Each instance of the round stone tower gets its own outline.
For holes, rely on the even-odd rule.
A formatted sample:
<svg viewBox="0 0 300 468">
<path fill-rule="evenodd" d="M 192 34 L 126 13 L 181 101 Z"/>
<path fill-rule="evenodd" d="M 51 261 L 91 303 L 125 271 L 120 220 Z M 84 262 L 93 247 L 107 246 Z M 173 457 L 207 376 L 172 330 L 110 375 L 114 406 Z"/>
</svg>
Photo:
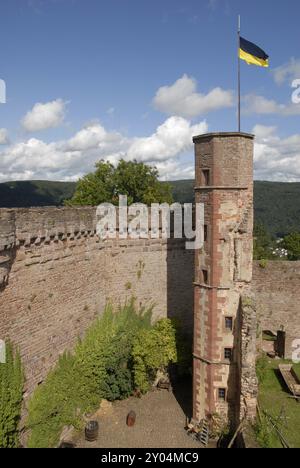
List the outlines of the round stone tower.
<svg viewBox="0 0 300 468">
<path fill-rule="evenodd" d="M 252 278 L 253 239 L 253 135 L 241 133 L 216 133 L 194 137 L 196 174 L 195 203 L 204 203 L 205 210 L 204 248 L 196 251 L 195 272 L 194 351 L 194 386 L 193 417 L 197 422 L 214 414 L 218 414 L 231 421 L 239 420 L 241 413 L 241 395 L 245 393 L 245 381 L 242 368 L 248 360 L 252 382 L 255 380 L 255 339 L 252 332 L 251 343 L 252 355 L 242 356 L 245 346 L 243 334 L 244 321 L 241 309 L 243 298 L 249 289 Z M 255 403 L 253 398 L 254 393 L 250 391 L 253 406 Z"/>
</svg>

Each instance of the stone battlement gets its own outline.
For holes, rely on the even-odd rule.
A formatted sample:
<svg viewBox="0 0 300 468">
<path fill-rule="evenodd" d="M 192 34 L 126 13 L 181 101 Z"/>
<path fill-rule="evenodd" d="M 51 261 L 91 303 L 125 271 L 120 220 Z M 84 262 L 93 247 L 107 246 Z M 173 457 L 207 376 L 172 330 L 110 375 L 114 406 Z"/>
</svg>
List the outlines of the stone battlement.
<svg viewBox="0 0 300 468">
<path fill-rule="evenodd" d="M 47 208 L 11 209 L 0 209 L 0 251 L 11 248 L 12 246 L 29 245 L 33 243 L 48 242 L 56 238 L 62 240 L 66 237 L 92 234 L 96 234 L 96 209 L 91 207 L 69 208 L 60 208 L 51 207 Z"/>
</svg>

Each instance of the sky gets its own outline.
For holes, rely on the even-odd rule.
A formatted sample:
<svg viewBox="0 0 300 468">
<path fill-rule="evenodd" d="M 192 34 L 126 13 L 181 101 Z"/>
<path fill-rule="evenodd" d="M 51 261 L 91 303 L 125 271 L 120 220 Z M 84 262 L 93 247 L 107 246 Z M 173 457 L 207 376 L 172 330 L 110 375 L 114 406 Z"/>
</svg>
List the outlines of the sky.
<svg viewBox="0 0 300 468">
<path fill-rule="evenodd" d="M 242 131 L 255 133 L 255 179 L 300 182 L 300 104 L 292 103 L 293 81 L 300 78 L 300 31 L 299 26 L 300 4 L 298 0 L 275 1 L 271 0 L 138 0 L 0 0 L 1 29 L 0 84 L 0 102 L 6 84 L 6 103 L 0 103 L 0 182 L 15 180 L 59 180 L 72 181 L 93 170 L 96 161 L 103 159 L 116 164 L 120 158 L 142 161 L 157 167 L 162 180 L 188 179 L 194 177 L 193 136 L 208 132 L 237 130 L 237 16 L 241 15 L 242 36 L 263 48 L 270 57 L 270 68 L 266 69 L 241 63 L 242 89 Z"/>
</svg>

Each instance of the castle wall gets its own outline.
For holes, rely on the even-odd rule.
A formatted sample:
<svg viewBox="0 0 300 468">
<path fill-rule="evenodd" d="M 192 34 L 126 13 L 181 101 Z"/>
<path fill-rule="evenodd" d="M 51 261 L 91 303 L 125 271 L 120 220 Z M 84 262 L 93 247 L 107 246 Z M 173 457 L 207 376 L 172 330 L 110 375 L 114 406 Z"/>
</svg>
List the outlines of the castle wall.
<svg viewBox="0 0 300 468">
<path fill-rule="evenodd" d="M 285 357 L 289 359 L 292 357 L 293 341 L 300 340 L 300 262 L 269 261 L 265 268 L 260 267 L 259 262 L 254 262 L 253 281 L 253 289 L 255 293 L 261 330 L 270 331 L 275 334 L 282 330 L 286 332 Z"/>
<path fill-rule="evenodd" d="M 0 339 L 11 338 L 20 348 L 27 375 L 27 391 L 31 392 L 35 385 L 42 381 L 64 351 L 72 348 L 76 340 L 102 311 L 108 300 L 117 304 L 136 296 L 138 305 L 154 303 L 154 317 L 176 317 L 180 319 L 186 331 L 192 333 L 193 319 L 194 252 L 185 250 L 184 240 L 156 240 L 100 241 L 96 234 L 95 208 L 38 208 L 36 209 L 0 210 Z M 208 362 L 200 366 L 198 357 L 207 356 L 208 350 L 221 358 L 224 347 L 236 347 L 236 366 L 230 366 L 222 360 L 222 369 L 214 371 L 215 389 L 233 381 L 231 401 L 237 402 L 239 391 L 252 404 L 255 398 L 253 368 L 254 359 L 253 344 L 257 329 L 255 312 L 244 288 L 249 282 L 249 259 L 238 240 L 245 236 L 243 225 L 239 223 L 241 231 L 235 242 L 230 236 L 226 238 L 227 224 L 236 212 L 232 208 L 237 204 L 244 207 L 248 206 L 242 197 L 220 192 L 216 209 L 221 211 L 223 217 L 215 234 L 219 252 L 223 252 L 223 260 L 213 268 L 223 283 L 215 299 L 214 290 L 207 285 L 200 286 L 200 258 L 197 254 L 195 301 L 197 306 L 195 335 L 196 355 L 195 363 L 197 383 L 206 382 L 205 387 L 196 394 L 198 409 L 206 406 L 207 373 Z M 283 328 L 286 332 L 286 357 L 291 358 L 293 341 L 300 338 L 300 262 L 268 262 L 266 268 L 262 268 L 255 261 L 251 288 L 256 300 L 261 330 L 271 330 L 275 334 Z M 234 335 L 224 329 L 224 317 L 230 315 L 233 309 L 235 322 Z M 209 223 L 213 201 L 205 190 L 206 214 Z M 218 325 L 210 331 L 217 334 L 215 342 L 210 341 L 210 335 L 206 335 L 211 318 Z M 219 315 L 214 319 L 210 312 L 204 312 L 217 299 Z M 216 401 L 216 411 L 228 410 Z M 246 219 L 242 207 L 238 220 Z M 208 255 L 206 267 L 210 267 Z M 208 237 L 206 248 L 211 242 Z M 236 282 L 232 289 L 233 277 Z"/>
<path fill-rule="evenodd" d="M 31 392 L 35 385 L 42 381 L 64 351 L 71 348 L 92 322 L 103 310 L 108 301 L 118 304 L 135 297 L 138 305 L 154 304 L 154 318 L 170 316 L 179 318 L 187 332 L 192 332 L 193 296 L 192 292 L 194 253 L 186 250 L 184 240 L 119 240 L 101 241 L 96 234 L 95 208 L 39 208 L 16 210 L 0 210 L 0 339 L 10 338 L 20 349 L 27 377 L 26 391 Z"/>
</svg>

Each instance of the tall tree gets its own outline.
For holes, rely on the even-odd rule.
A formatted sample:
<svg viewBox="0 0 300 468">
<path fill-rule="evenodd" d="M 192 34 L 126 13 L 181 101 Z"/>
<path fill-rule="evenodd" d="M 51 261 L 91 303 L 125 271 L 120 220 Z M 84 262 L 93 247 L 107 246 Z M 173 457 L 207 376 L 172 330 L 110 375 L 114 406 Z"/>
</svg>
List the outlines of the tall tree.
<svg viewBox="0 0 300 468">
<path fill-rule="evenodd" d="M 273 258 L 273 249 L 274 243 L 270 234 L 266 228 L 263 224 L 257 223 L 254 228 L 254 260 L 267 260 Z"/>
<path fill-rule="evenodd" d="M 293 233 L 285 237 L 282 243 L 282 247 L 288 251 L 288 254 L 289 260 L 295 261 L 300 260 L 300 233 Z"/>
<path fill-rule="evenodd" d="M 78 181 L 75 193 L 72 199 L 65 202 L 68 205 L 87 205 L 96 206 L 102 203 L 107 202 L 118 205 L 119 195 L 127 195 L 128 199 L 128 204 L 137 203 L 143 203 L 149 205 L 152 203 L 173 203 L 172 193 L 170 184 L 160 182 L 158 178 L 159 176 L 157 169 L 143 163 L 121 160 L 116 168 L 110 163 L 102 160 L 97 163 L 95 172 L 88 174 Z"/>
</svg>

